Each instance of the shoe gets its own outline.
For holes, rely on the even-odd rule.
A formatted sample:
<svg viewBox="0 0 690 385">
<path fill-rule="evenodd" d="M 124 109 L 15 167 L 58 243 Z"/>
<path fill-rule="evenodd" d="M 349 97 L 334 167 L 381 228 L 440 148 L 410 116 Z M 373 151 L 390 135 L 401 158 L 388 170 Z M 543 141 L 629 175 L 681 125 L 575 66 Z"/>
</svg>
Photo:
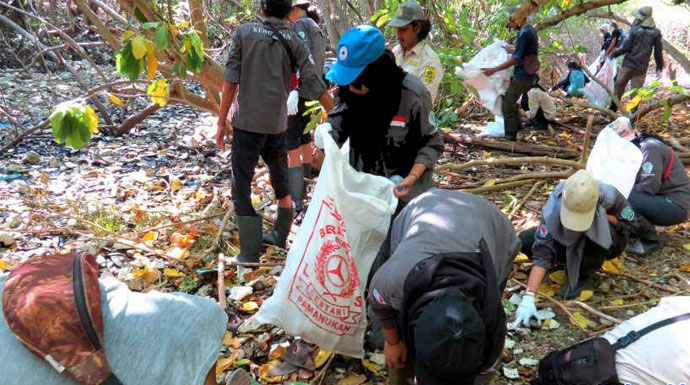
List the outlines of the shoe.
<svg viewBox="0 0 690 385">
<path fill-rule="evenodd" d="M 566 300 L 570 300 L 578 298 L 581 292 L 593 286 L 594 282 L 594 277 L 585 277 L 581 276 L 580 279 L 574 288 L 570 287 L 570 283 L 566 283 L 558 292 L 558 296 Z"/>
<path fill-rule="evenodd" d="M 292 226 L 293 214 L 294 212 L 292 208 L 285 208 L 279 206 L 274 225 L 274 229 L 263 237 L 264 242 L 281 248 L 285 248 L 286 240 Z"/>
<path fill-rule="evenodd" d="M 238 262 L 248 262 L 255 263 L 259 262 L 259 258 L 261 249 L 262 233 L 262 218 L 258 216 L 237 216 L 237 222 L 239 230 L 240 253 L 237 257 Z"/>
<path fill-rule="evenodd" d="M 515 135 L 507 135 L 506 133 L 505 138 L 506 140 L 515 142 L 517 141 L 517 137 L 516 133 Z"/>
<path fill-rule="evenodd" d="M 641 257 L 648 255 L 654 251 L 659 248 L 659 241 L 645 241 L 640 239 L 636 239 L 633 243 L 629 243 L 626 249 L 626 253 Z"/>
<path fill-rule="evenodd" d="M 303 167 L 291 167 L 287 169 L 288 174 L 288 190 L 294 203 L 294 209 L 299 212 L 303 209 L 304 183 L 303 171 Z"/>
<path fill-rule="evenodd" d="M 242 369 L 235 370 L 226 378 L 225 385 L 252 385 L 252 379 L 246 371 Z"/>
</svg>

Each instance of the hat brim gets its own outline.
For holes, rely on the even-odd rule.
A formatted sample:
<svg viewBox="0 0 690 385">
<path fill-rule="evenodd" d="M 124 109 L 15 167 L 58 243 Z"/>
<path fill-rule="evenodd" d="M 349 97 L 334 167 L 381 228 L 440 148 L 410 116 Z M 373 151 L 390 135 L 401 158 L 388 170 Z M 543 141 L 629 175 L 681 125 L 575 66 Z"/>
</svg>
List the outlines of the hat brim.
<svg viewBox="0 0 690 385">
<path fill-rule="evenodd" d="M 388 23 L 388 26 L 392 27 L 397 28 L 403 27 L 413 22 L 411 21 L 414 21 L 406 18 L 399 18 L 397 17 L 393 19 Z"/>
<path fill-rule="evenodd" d="M 597 206 L 595 206 L 591 212 L 584 213 L 580 213 L 569 210 L 561 201 L 561 205 L 560 216 L 561 224 L 566 228 L 570 230 L 579 232 L 583 232 L 589 229 L 592 225 Z"/>
<path fill-rule="evenodd" d="M 337 61 L 326 75 L 326 78 L 330 81 L 340 86 L 350 85 L 362 72 L 366 68 L 368 64 L 366 65 L 355 67 L 347 66 L 343 65 L 341 61 Z"/>
</svg>

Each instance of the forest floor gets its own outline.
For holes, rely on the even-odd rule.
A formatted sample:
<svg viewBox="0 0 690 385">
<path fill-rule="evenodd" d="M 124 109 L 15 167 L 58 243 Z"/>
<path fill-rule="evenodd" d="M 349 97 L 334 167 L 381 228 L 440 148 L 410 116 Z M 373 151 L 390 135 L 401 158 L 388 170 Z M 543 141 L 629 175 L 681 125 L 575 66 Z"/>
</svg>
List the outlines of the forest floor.
<svg viewBox="0 0 690 385">
<path fill-rule="evenodd" d="M 230 201 L 230 151 L 220 152 L 214 144 L 215 117 L 185 106 L 171 105 L 155 113 L 127 135 L 115 136 L 104 131 L 78 152 L 55 143 L 47 129 L 33 135 L 3 155 L 0 167 L 0 270 L 8 271 L 29 257 L 67 250 L 86 250 L 97 254 L 104 275 L 112 274 L 137 291 L 179 291 L 216 298 L 216 252 L 208 253 L 219 231 L 223 231 L 219 251 L 231 256 L 237 250 L 237 231 L 231 223 L 222 229 L 222 219 Z M 662 296 L 690 294 L 690 227 L 688 223 L 659 230 L 663 246 L 646 259 L 624 255 L 603 268 L 589 297 L 580 300 L 605 316 L 597 315 L 573 302 L 540 300 L 540 306 L 554 310 L 547 326 L 510 331 L 494 384 L 526 384 L 536 371 L 535 363 L 547 353 L 613 328 L 612 317 L 623 321 L 654 306 Z M 267 375 L 270 369 L 279 364 L 281 355 L 294 340 L 277 328 L 247 324 L 238 329 L 272 292 L 285 258 L 285 251 L 269 247 L 263 260 L 267 265 L 256 268 L 232 267 L 225 272 L 226 286 L 251 289 L 232 289 L 228 310 L 230 322 L 217 372 L 224 373 L 235 367 L 247 367 L 264 382 L 313 381 L 324 370 L 323 383 L 346 385 L 385 383 L 384 359 L 380 351 L 369 351 L 363 360 L 330 355 L 317 349 L 312 354 L 317 370 L 302 369 L 283 377 Z M 576 160 L 581 152 L 587 117 L 593 113 L 595 134 L 608 122 L 596 112 L 559 103 L 562 122 L 578 131 L 554 126 L 554 132 L 525 130 L 520 133 L 519 154 L 505 149 L 506 141 L 467 142 L 462 135 L 472 138 L 491 117 L 478 105 L 471 106 L 456 129 L 444 130 L 447 141 L 441 164 L 493 158 L 545 155 Z M 57 87 L 54 75 L 34 73 L 29 77 L 10 69 L 0 76 L 2 103 L 23 115 L 14 118 L 27 128 L 45 119 L 53 105 L 82 93 L 69 74 L 61 75 Z M 558 180 L 534 178 L 526 184 L 502 191 L 481 193 L 509 216 L 517 231 L 537 225 L 539 212 Z M 568 169 L 554 164 L 520 164 L 501 166 L 475 166 L 453 174 L 438 175 L 437 181 L 440 188 L 467 189 L 489 187 L 519 174 L 563 171 Z M 670 120 L 663 122 L 663 108 L 644 117 L 637 126 L 665 137 L 683 138 L 690 120 L 690 110 L 688 104 L 675 106 Z M 517 294 L 529 271 L 528 260 L 518 258 L 503 299 L 509 320 L 513 320 Z M 255 178 L 253 202 L 265 209 L 265 217 L 271 218 L 274 203 L 267 172 L 262 167 Z M 125 108 L 107 104 L 112 116 L 121 117 L 144 107 L 144 101 L 134 101 Z M 540 290 L 552 296 L 563 282 L 562 274 L 553 274 Z M 1 120 L 0 143 L 6 143 L 14 129 L 11 122 Z M 95 76 L 89 69 L 82 69 L 87 77 Z"/>
</svg>

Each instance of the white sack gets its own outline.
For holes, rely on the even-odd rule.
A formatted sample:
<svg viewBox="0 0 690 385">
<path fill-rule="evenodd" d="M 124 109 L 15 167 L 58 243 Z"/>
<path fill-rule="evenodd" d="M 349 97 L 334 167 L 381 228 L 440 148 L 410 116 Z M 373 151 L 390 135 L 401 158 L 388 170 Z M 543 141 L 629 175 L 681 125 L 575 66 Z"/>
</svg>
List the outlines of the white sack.
<svg viewBox="0 0 690 385">
<path fill-rule="evenodd" d="M 592 79 L 590 79 L 583 90 L 583 94 L 588 100 L 590 104 L 600 107 L 604 107 L 608 108 L 611 102 L 611 99 L 608 93 L 602 86 Z M 617 68 L 616 61 L 612 59 L 607 59 L 595 77 L 613 91 L 615 77 L 617 73 Z M 594 74 L 596 72 L 597 60 L 589 67 L 590 73 Z"/>
<path fill-rule="evenodd" d="M 360 358 L 364 355 L 363 342 L 367 324 L 364 292 L 370 268 L 381 245 L 386 238 L 392 215 L 397 205 L 397 200 L 392 192 L 394 184 L 386 178 L 356 171 L 348 162 L 349 143 L 345 144 L 341 151 L 330 135 L 325 135 L 323 139 L 325 147 L 325 159 L 306 215 L 294 242 L 288 253 L 286 265 L 271 297 L 262 304 L 257 317 L 260 322 L 273 324 L 282 327 L 287 333 L 298 336 L 324 349 Z"/>
<path fill-rule="evenodd" d="M 627 199 L 635 182 L 636 176 L 641 165 L 643 156 L 640 150 L 632 143 L 622 138 L 614 132 L 611 123 L 600 132 L 587 162 L 586 169 L 594 179 L 616 187 Z"/>
</svg>

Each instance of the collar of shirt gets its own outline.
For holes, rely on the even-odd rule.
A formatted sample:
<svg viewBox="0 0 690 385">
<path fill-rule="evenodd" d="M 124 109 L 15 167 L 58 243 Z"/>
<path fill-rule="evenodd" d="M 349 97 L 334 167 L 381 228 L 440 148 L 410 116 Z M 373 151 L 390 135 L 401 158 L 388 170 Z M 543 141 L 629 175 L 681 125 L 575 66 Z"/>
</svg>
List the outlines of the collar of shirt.
<svg viewBox="0 0 690 385">
<path fill-rule="evenodd" d="M 418 42 L 411 50 L 405 53 L 403 53 L 403 58 L 407 59 L 413 56 L 421 56 L 425 47 L 426 43 L 424 40 L 419 42 Z"/>
<path fill-rule="evenodd" d="M 268 17 L 264 20 L 267 22 L 271 24 L 279 25 L 283 25 L 284 24 L 283 20 L 275 17 Z"/>
</svg>

